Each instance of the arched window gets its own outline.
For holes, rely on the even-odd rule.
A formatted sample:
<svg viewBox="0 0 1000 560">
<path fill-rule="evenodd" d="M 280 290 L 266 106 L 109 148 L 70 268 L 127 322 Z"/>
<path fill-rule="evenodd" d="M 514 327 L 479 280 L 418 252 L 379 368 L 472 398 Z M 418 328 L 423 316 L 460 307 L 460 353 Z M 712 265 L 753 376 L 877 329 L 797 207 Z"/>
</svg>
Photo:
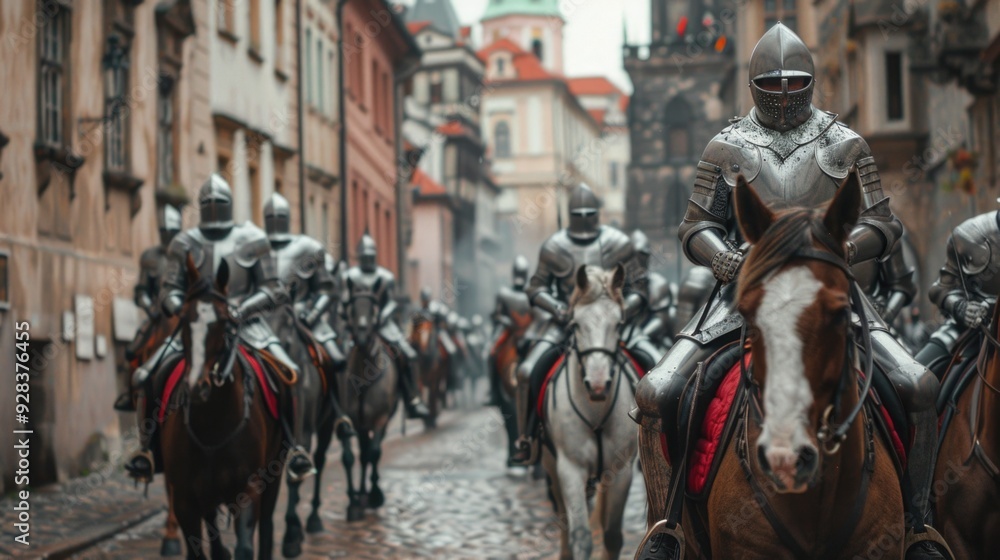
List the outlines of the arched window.
<svg viewBox="0 0 1000 560">
<path fill-rule="evenodd" d="M 665 109 L 663 123 L 666 156 L 667 160 L 686 160 L 696 157 L 693 153 L 693 145 L 690 128 L 693 121 L 693 116 L 691 107 L 683 97 L 679 95 L 668 102 Z"/>
<path fill-rule="evenodd" d="M 510 137 L 510 129 L 508 123 L 505 121 L 501 121 L 496 124 L 494 131 L 494 135 L 495 157 L 500 158 L 506 158 L 511 156 Z"/>
<path fill-rule="evenodd" d="M 543 44 L 541 39 L 536 38 L 531 41 L 531 51 L 538 60 L 541 61 L 543 60 Z"/>
</svg>

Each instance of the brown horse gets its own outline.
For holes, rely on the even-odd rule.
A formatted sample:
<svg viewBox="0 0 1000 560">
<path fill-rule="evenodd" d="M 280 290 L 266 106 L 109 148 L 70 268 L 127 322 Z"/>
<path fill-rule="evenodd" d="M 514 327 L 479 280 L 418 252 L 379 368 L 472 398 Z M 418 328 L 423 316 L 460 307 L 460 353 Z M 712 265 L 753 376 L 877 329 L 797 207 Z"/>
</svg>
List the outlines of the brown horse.
<svg viewBox="0 0 1000 560">
<path fill-rule="evenodd" d="M 975 377 L 962 390 L 955 401 L 949 400 L 948 407 L 953 409 L 951 420 L 942 434 L 931 500 L 936 505 L 936 514 L 943 535 L 957 558 L 972 560 L 995 558 L 1000 546 L 1000 435 L 1000 342 L 996 339 L 1000 324 L 1000 306 L 995 306 L 988 330 L 984 327 L 984 341 L 975 368 Z"/>
<path fill-rule="evenodd" d="M 267 366 L 239 343 L 237 324 L 230 315 L 225 293 L 229 270 L 223 261 L 214 286 L 203 280 L 189 255 L 187 267 L 189 289 L 181 313 L 180 333 L 184 348 L 184 371 L 169 399 L 162 430 L 165 481 L 167 489 L 171 521 L 176 520 L 184 534 L 188 559 L 204 558 L 204 522 L 213 559 L 227 559 L 231 555 L 223 544 L 216 521 L 219 508 L 226 507 L 233 514 L 237 540 L 235 559 L 252 560 L 254 530 L 260 525 L 259 558 L 271 559 L 273 547 L 273 514 L 280 487 L 280 475 L 283 465 L 280 453 L 282 440 L 278 421 L 269 415 L 264 391 L 254 369 Z"/>
<path fill-rule="evenodd" d="M 515 451 L 514 445 L 518 436 L 515 400 L 517 380 L 516 371 L 519 360 L 518 345 L 533 321 L 533 316 L 530 312 L 520 313 L 514 311 L 509 314 L 511 322 L 504 328 L 490 354 L 491 375 L 497 375 L 501 389 L 500 402 L 500 411 L 503 416 L 508 436 L 508 467 L 513 465 L 511 458 Z"/>
<path fill-rule="evenodd" d="M 410 343 L 418 353 L 418 367 L 420 383 L 427 393 L 426 400 L 430 413 L 425 422 L 425 428 L 432 429 L 436 427 L 437 418 L 443 405 L 447 391 L 451 365 L 447 352 L 438 339 L 438 328 L 433 319 L 420 319 L 414 323 L 410 336 Z"/>
<path fill-rule="evenodd" d="M 869 556 L 874 545 L 880 558 L 901 558 L 903 547 L 904 508 L 894 458 L 887 443 L 874 431 L 875 415 L 866 406 L 872 372 L 867 322 L 862 312 L 862 334 L 855 338 L 851 319 L 852 299 L 860 313 L 863 295 L 849 279 L 844 247 L 849 233 L 859 217 L 862 190 L 853 172 L 824 211 L 795 209 L 775 216 L 741 176 L 734 190 L 736 217 L 745 239 L 753 245 L 739 276 L 736 304 L 745 321 L 752 364 L 740 366 L 741 383 L 731 415 L 735 422 L 731 438 L 721 443 L 719 469 L 704 501 L 688 500 L 684 512 L 684 526 L 704 529 L 687 535 L 688 557 L 757 559 L 794 558 L 850 559 Z M 860 361 L 865 381 L 859 391 L 856 370 Z M 864 357 L 856 350 L 855 340 L 869 350 Z"/>
</svg>

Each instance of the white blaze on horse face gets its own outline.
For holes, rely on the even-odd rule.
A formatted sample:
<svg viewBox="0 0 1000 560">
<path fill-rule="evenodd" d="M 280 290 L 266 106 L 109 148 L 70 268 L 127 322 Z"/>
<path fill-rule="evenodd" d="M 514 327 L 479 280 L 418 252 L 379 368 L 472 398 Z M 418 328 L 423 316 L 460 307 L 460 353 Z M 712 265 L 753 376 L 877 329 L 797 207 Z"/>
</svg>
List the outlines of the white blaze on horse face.
<svg viewBox="0 0 1000 560">
<path fill-rule="evenodd" d="M 600 298 L 592 303 L 579 306 L 573 311 L 574 319 L 577 324 L 577 347 L 582 351 L 595 348 L 601 348 L 614 352 L 619 344 L 618 325 L 621 319 L 621 307 L 615 302 L 606 298 Z M 603 353 L 592 353 L 583 358 L 583 364 L 586 375 L 585 380 L 589 382 L 593 392 L 600 392 L 604 390 L 611 379 L 611 373 L 613 366 L 610 356 Z"/>
<path fill-rule="evenodd" d="M 201 377 L 202 370 L 205 364 L 205 345 L 209 324 L 216 321 L 217 317 L 212 303 L 199 301 L 196 305 L 197 319 L 190 323 L 191 343 L 190 353 L 191 357 L 188 373 L 188 384 L 193 388 Z"/>
<path fill-rule="evenodd" d="M 807 266 L 799 266 L 780 272 L 764 282 L 764 295 L 755 316 L 755 323 L 762 337 L 767 355 L 767 375 L 764 393 L 764 424 L 757 444 L 763 447 L 771 469 L 778 475 L 795 472 L 795 465 L 802 447 L 811 444 L 807 434 L 808 413 L 813 401 L 810 384 L 806 376 L 803 354 L 803 343 L 798 331 L 798 324 L 804 310 L 814 303 L 822 284 Z"/>
</svg>

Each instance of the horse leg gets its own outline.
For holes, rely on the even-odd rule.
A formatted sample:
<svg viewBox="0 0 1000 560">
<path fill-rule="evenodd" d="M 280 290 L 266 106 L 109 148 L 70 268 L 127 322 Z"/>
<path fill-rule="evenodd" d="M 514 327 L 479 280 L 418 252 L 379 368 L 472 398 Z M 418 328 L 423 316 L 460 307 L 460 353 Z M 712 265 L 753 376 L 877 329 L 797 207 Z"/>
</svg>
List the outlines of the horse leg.
<svg viewBox="0 0 1000 560">
<path fill-rule="evenodd" d="M 288 491 L 287 508 L 285 516 L 286 529 L 282 544 L 282 555 L 287 558 L 296 558 L 301 554 L 302 544 L 304 537 L 301 522 L 296 511 L 300 499 L 301 481 L 295 482 L 288 480 L 286 482 Z"/>
<path fill-rule="evenodd" d="M 363 516 L 363 512 L 358 498 L 358 494 L 353 481 L 353 467 L 355 462 L 355 458 L 352 447 L 349 440 L 344 442 L 342 449 L 342 461 L 345 471 L 347 492 L 349 500 L 347 518 L 348 522 L 361 520 Z M 360 442 L 361 432 L 359 432 L 359 440 Z"/>
<path fill-rule="evenodd" d="M 563 455 L 556 457 L 555 468 L 564 513 L 567 522 L 563 530 L 568 531 L 569 546 L 572 558 L 591 558 L 593 546 L 589 521 L 589 514 L 586 494 L 587 470 L 573 463 Z"/>
<path fill-rule="evenodd" d="M 165 533 L 161 543 L 160 557 L 164 557 L 181 556 L 181 548 L 180 539 L 178 534 L 179 528 L 177 518 L 174 510 L 171 486 L 167 483 L 168 491 L 168 515 L 165 527 Z"/>
<path fill-rule="evenodd" d="M 265 489 L 260 498 L 259 505 L 259 545 L 258 560 L 271 560 L 273 555 L 274 541 L 274 526 L 273 517 L 280 489 L 280 484 L 270 484 Z"/>
<path fill-rule="evenodd" d="M 218 511 L 214 510 L 203 517 L 209 542 L 212 560 L 229 560 L 232 556 L 222 541 L 222 535 L 219 530 L 217 523 Z"/>
<path fill-rule="evenodd" d="M 235 560 L 254 560 L 253 536 L 256 528 L 258 511 L 260 504 L 259 499 L 246 507 L 239 508 L 235 521 L 235 526 L 237 541 L 235 552 Z"/>
<path fill-rule="evenodd" d="M 331 414 L 331 419 L 317 428 L 317 445 L 313 459 L 316 470 L 314 492 L 311 503 L 312 509 L 306 524 L 306 532 L 312 534 L 323 532 L 323 524 L 319 514 L 321 502 L 322 488 L 321 480 L 326 461 L 326 455 L 334 433 L 334 419 Z M 350 437 L 342 439 L 342 446 L 350 447 Z"/>
<path fill-rule="evenodd" d="M 378 484 L 379 479 L 378 466 L 381 456 L 381 446 L 384 432 L 376 432 L 370 443 L 370 453 L 369 458 L 371 462 L 371 490 L 369 498 L 368 507 L 376 509 L 384 505 L 385 497 Z"/>
<path fill-rule="evenodd" d="M 186 557 L 189 560 L 193 560 L 205 558 L 203 537 L 202 530 L 202 520 L 193 504 L 180 502 L 175 504 L 177 519 L 183 533 L 187 552 Z"/>
<path fill-rule="evenodd" d="M 367 472 L 370 461 L 370 450 L 371 438 L 365 434 L 359 438 L 360 467 L 359 486 L 359 492 L 360 504 L 362 508 L 368 508 Z"/>
<path fill-rule="evenodd" d="M 613 476 L 609 482 L 599 482 L 597 502 L 602 505 L 600 509 L 604 548 L 609 559 L 615 559 L 619 557 L 623 543 L 622 527 L 624 512 L 633 476 L 632 463 L 630 459 L 621 469 L 616 472 L 612 471 Z"/>
</svg>

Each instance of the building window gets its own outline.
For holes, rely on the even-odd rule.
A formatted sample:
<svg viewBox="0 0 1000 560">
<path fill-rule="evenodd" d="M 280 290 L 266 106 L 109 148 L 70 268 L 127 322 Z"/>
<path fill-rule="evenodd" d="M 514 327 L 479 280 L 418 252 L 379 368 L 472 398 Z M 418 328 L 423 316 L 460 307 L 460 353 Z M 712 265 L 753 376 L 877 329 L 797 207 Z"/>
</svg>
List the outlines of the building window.
<svg viewBox="0 0 1000 560">
<path fill-rule="evenodd" d="M 531 40 L 531 51 L 538 60 L 541 61 L 543 60 L 543 44 L 541 39 L 536 38 Z"/>
<path fill-rule="evenodd" d="M 328 246 L 330 244 L 329 233 L 329 214 L 327 202 L 323 202 L 321 208 L 321 224 L 322 234 L 321 240 L 324 246 Z"/>
<path fill-rule="evenodd" d="M 317 36 L 316 43 L 315 59 L 317 68 L 315 82 L 317 86 L 317 90 L 316 104 L 318 109 L 325 114 L 326 110 L 326 104 L 324 82 L 324 58 L 323 54 L 324 50 L 321 37 Z"/>
<path fill-rule="evenodd" d="M 260 0 L 249 0 L 249 27 L 250 49 L 260 54 L 261 48 L 261 32 L 260 25 L 261 21 L 260 6 Z"/>
<path fill-rule="evenodd" d="M 225 32 L 231 35 L 235 33 L 233 2 L 236 0 L 216 0 L 216 7 L 217 27 L 220 32 Z"/>
<path fill-rule="evenodd" d="M 430 102 L 433 104 L 440 104 L 443 100 L 443 84 L 440 78 L 440 75 L 438 75 L 437 81 L 430 84 Z"/>
<path fill-rule="evenodd" d="M 903 57 L 901 52 L 885 52 L 885 59 L 886 93 L 886 113 L 888 121 L 899 121 L 904 119 L 905 112 L 904 101 Z"/>
<path fill-rule="evenodd" d="M 312 51 L 310 47 L 305 49 L 305 70 L 307 105 L 314 105 L 313 78 L 313 72 Z M 305 33 L 305 45 L 312 45 L 312 33 L 311 28 L 306 28 Z"/>
<path fill-rule="evenodd" d="M 361 34 L 355 34 L 355 44 L 358 49 L 356 54 L 356 58 L 354 66 L 357 99 L 360 105 L 364 106 L 366 98 L 366 91 L 364 79 L 364 70 L 362 62 L 362 52 L 361 47 L 363 44 L 363 40 Z"/>
<path fill-rule="evenodd" d="M 70 24 L 71 14 L 67 8 L 55 1 L 50 1 L 40 5 L 39 9 L 55 12 L 38 32 L 39 43 L 38 92 L 38 142 L 49 147 L 60 148 L 68 144 L 65 132 L 65 99 L 67 91 L 66 68 L 70 38 Z"/>
<path fill-rule="evenodd" d="M 161 76 L 158 93 L 157 160 L 157 187 L 164 190 L 174 183 L 175 171 L 175 163 L 174 159 L 175 149 L 174 102 L 174 79 L 168 76 Z"/>
<path fill-rule="evenodd" d="M 619 188 L 619 165 L 617 161 L 613 161 L 609 163 L 610 186 L 613 188 Z"/>
<path fill-rule="evenodd" d="M 797 32 L 797 22 L 795 0 L 764 0 L 765 31 L 771 28 L 779 21 L 793 31 Z"/>
<path fill-rule="evenodd" d="M 327 55 L 327 72 L 329 91 L 336 92 L 337 84 L 334 82 L 336 73 L 335 66 L 336 62 L 334 57 L 334 53 L 333 49 L 329 49 Z M 340 96 L 332 93 L 329 102 L 329 114 L 332 116 L 338 113 L 338 104 Z"/>
<path fill-rule="evenodd" d="M 129 147 L 128 136 L 128 118 L 127 95 L 129 80 L 129 47 L 126 36 L 113 32 L 107 39 L 107 48 L 102 62 L 105 78 L 105 108 L 104 112 L 105 130 L 104 146 L 106 171 L 117 172 L 128 172 L 127 152 Z"/>
<path fill-rule="evenodd" d="M 283 68 L 284 36 L 284 8 L 282 0 L 275 0 L 275 27 L 274 50 L 274 55 L 275 67 L 279 70 Z"/>
<path fill-rule="evenodd" d="M 494 138 L 495 154 L 497 158 L 507 158 L 511 156 L 510 135 L 510 130 L 507 121 L 501 121 L 496 124 L 494 132 Z"/>
<path fill-rule="evenodd" d="M 373 84 L 371 109 L 373 113 L 372 116 L 377 133 L 382 133 L 382 127 L 381 117 L 382 99 L 383 95 L 380 89 L 381 84 L 380 79 L 379 66 L 377 61 L 372 60 L 371 67 L 371 73 Z"/>
<path fill-rule="evenodd" d="M 391 123 L 394 121 L 391 117 L 394 98 L 394 94 L 391 88 L 387 72 L 382 72 L 381 76 L 383 96 L 383 105 L 382 114 L 383 122 L 387 139 L 392 139 Z"/>
<path fill-rule="evenodd" d="M 505 72 L 505 62 L 506 62 L 504 58 L 496 58 L 496 72 L 499 77 L 503 77 Z"/>
<path fill-rule="evenodd" d="M 263 206 L 260 178 L 260 173 L 256 165 L 250 165 L 248 168 L 250 195 L 251 214 L 253 222 L 259 226 L 263 226 Z"/>
<path fill-rule="evenodd" d="M 668 130 L 668 155 L 669 159 L 688 159 L 692 157 L 691 150 L 691 144 L 689 136 L 689 132 L 687 128 L 679 127 L 670 127 Z"/>
</svg>

